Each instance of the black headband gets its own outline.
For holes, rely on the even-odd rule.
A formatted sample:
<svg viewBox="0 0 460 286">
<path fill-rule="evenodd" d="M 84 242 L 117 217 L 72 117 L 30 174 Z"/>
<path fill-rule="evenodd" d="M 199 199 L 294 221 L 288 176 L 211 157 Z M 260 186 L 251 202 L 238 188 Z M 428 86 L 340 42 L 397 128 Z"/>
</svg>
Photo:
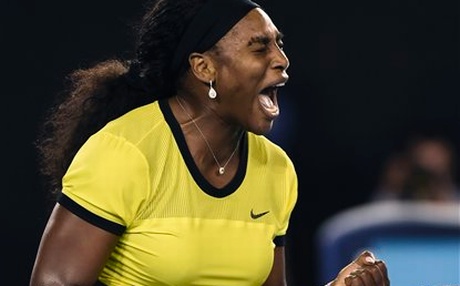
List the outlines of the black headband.
<svg viewBox="0 0 460 286">
<path fill-rule="evenodd" d="M 171 72 L 173 76 L 177 76 L 181 67 L 187 60 L 189 55 L 193 52 L 203 52 L 209 49 L 216 43 L 241 19 L 252 9 L 261 6 L 249 0 L 208 0 L 193 18 L 181 38 L 174 55 L 171 65 Z"/>
</svg>

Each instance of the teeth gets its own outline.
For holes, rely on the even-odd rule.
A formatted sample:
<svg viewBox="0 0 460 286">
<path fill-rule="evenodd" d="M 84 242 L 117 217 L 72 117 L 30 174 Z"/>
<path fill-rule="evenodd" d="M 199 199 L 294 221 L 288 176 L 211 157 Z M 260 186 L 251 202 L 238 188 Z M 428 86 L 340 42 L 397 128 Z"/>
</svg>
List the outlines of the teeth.
<svg viewBox="0 0 460 286">
<path fill-rule="evenodd" d="M 274 86 L 276 88 L 285 86 L 285 83 L 281 83 Z"/>
</svg>

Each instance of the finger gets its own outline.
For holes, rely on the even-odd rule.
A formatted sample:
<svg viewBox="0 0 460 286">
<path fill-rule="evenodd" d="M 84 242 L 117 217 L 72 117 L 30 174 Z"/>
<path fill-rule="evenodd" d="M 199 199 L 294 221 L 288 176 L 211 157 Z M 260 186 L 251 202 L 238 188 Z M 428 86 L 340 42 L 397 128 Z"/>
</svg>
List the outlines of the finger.
<svg viewBox="0 0 460 286">
<path fill-rule="evenodd" d="M 366 250 L 362 252 L 353 260 L 353 261 L 340 271 L 340 272 L 337 278 L 341 279 L 342 280 L 353 272 L 359 269 L 364 266 L 368 265 L 372 265 L 375 263 L 375 259 L 373 254 L 370 251 Z"/>
<path fill-rule="evenodd" d="M 376 260 L 374 254 L 368 250 L 364 250 L 353 262 L 361 266 L 372 265 L 374 264 Z"/>
<path fill-rule="evenodd" d="M 362 280 L 365 286 L 366 285 L 370 286 L 372 285 L 379 286 L 383 285 L 378 281 L 384 280 L 382 279 L 380 271 L 377 266 L 373 265 L 374 266 L 366 266 L 360 274 L 359 276 Z"/>
<path fill-rule="evenodd" d="M 374 265 L 363 267 L 363 273 L 359 276 L 365 281 L 366 285 L 382 285 L 387 286 L 389 285 L 389 281 L 387 273 L 385 264 L 382 260 L 378 260 Z"/>
<path fill-rule="evenodd" d="M 377 260 L 375 265 L 376 265 L 380 272 L 381 272 L 383 278 L 384 277 L 388 277 L 388 270 L 386 266 L 386 263 L 385 262 L 381 260 Z"/>
<path fill-rule="evenodd" d="M 345 285 L 348 286 L 365 286 L 364 282 L 362 279 L 360 274 L 358 273 L 356 274 L 351 274 L 346 277 L 345 278 Z"/>
<path fill-rule="evenodd" d="M 386 264 L 381 260 L 377 260 L 375 264 L 370 270 L 374 279 L 376 283 L 376 285 L 390 285 L 389 281 L 387 269 Z"/>
</svg>

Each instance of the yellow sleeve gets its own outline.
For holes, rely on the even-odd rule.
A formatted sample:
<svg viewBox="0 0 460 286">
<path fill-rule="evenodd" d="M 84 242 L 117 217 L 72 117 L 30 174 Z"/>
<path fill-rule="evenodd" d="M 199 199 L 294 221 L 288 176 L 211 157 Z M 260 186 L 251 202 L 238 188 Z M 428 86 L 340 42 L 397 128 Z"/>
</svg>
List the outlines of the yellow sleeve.
<svg viewBox="0 0 460 286">
<path fill-rule="evenodd" d="M 76 155 L 63 179 L 63 194 L 85 209 L 94 214 L 115 223 L 127 226 L 136 218 L 136 214 L 142 209 L 142 204 L 149 191 L 149 169 L 146 159 L 136 146 L 122 138 L 109 133 L 99 132 L 89 138 Z"/>
</svg>

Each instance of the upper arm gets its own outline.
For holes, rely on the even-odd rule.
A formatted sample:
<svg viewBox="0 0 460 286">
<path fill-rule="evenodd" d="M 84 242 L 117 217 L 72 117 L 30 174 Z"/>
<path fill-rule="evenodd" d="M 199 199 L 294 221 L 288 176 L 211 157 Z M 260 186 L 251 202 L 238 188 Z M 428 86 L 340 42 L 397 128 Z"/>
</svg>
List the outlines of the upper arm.
<svg viewBox="0 0 460 286">
<path fill-rule="evenodd" d="M 32 273 L 30 285 L 49 285 L 51 282 L 54 285 L 93 285 L 115 245 L 118 240 L 118 236 L 95 226 L 89 223 L 75 215 L 62 206 L 57 204 L 53 210 L 46 226 L 40 243 Z"/>
<path fill-rule="evenodd" d="M 276 246 L 274 252 L 274 261 L 271 272 L 270 273 L 267 279 L 263 285 L 264 286 L 285 286 L 287 285 L 286 281 L 285 268 L 285 247 L 283 246 Z"/>
</svg>

